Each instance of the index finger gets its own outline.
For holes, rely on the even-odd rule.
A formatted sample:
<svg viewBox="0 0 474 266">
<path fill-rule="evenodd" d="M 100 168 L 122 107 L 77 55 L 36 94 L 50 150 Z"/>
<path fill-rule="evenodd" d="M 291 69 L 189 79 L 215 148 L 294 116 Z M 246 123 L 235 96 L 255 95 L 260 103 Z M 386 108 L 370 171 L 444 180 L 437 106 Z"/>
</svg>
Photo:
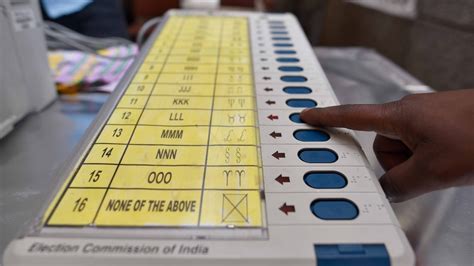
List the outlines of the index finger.
<svg viewBox="0 0 474 266">
<path fill-rule="evenodd" d="M 345 105 L 335 106 L 323 108 L 318 108 L 306 109 L 301 112 L 300 117 L 303 121 L 311 125 L 318 126 L 341 127 L 364 131 L 375 131 L 387 135 L 397 135 L 397 128 L 402 127 L 402 119 L 399 106 L 397 102 L 390 102 L 392 103 L 380 104 L 367 104 Z"/>
</svg>

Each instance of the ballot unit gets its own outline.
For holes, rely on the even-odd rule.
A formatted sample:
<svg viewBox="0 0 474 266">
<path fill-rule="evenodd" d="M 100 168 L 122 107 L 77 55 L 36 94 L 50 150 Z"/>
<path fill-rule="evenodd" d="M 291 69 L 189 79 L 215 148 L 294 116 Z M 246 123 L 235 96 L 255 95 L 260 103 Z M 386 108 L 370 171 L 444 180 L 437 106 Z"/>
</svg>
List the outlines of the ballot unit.
<svg viewBox="0 0 474 266">
<path fill-rule="evenodd" d="M 332 106 L 338 102 L 296 18 L 290 14 L 272 14 L 248 12 L 220 11 L 211 12 L 174 10 L 168 12 L 164 20 L 150 38 L 134 64 L 104 107 L 77 150 L 58 173 L 59 184 L 51 199 L 23 236 L 11 243 L 5 255 L 6 265 L 43 263 L 119 264 L 206 265 L 413 265 L 414 255 L 382 190 L 352 132 L 345 129 L 311 127 L 302 122 L 298 114 L 305 108 Z"/>
</svg>

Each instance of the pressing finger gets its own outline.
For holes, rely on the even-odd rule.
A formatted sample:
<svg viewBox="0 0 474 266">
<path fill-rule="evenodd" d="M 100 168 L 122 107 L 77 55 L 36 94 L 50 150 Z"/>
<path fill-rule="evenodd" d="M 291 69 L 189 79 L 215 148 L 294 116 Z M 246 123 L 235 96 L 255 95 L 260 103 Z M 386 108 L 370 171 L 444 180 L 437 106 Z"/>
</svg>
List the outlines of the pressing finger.
<svg viewBox="0 0 474 266">
<path fill-rule="evenodd" d="M 399 111 L 399 102 L 391 102 L 393 103 L 380 104 L 343 105 L 323 108 L 315 108 L 303 110 L 300 115 L 301 119 L 307 123 L 316 126 L 341 127 L 365 131 L 375 131 L 387 135 L 398 135 L 398 128 L 403 126 L 401 115 Z"/>
</svg>

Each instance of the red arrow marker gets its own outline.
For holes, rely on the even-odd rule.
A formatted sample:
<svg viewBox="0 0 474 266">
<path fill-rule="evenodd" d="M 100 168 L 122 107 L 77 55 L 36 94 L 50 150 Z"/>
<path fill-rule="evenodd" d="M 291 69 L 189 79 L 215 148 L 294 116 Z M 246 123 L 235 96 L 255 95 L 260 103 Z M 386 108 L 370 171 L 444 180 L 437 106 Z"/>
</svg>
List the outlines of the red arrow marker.
<svg viewBox="0 0 474 266">
<path fill-rule="evenodd" d="M 271 105 L 277 103 L 275 101 L 267 100 L 266 103 L 267 105 Z"/>
<path fill-rule="evenodd" d="M 280 118 L 276 115 L 270 114 L 271 115 L 267 116 L 267 118 L 273 121 L 273 120 L 277 120 Z"/>
<path fill-rule="evenodd" d="M 273 153 L 272 156 L 277 159 L 279 160 L 280 158 L 284 158 L 286 157 L 285 153 L 281 153 L 277 151 Z"/>
<path fill-rule="evenodd" d="M 284 185 L 284 183 L 289 183 L 290 181 L 290 180 L 289 176 L 284 176 L 280 174 L 277 178 L 274 179 L 282 185 Z"/>
<path fill-rule="evenodd" d="M 270 135 L 270 136 L 276 139 L 277 138 L 282 137 L 282 134 L 280 133 L 278 133 L 274 131 L 268 135 Z"/>
<path fill-rule="evenodd" d="M 287 205 L 286 202 L 278 209 L 281 211 L 285 213 L 285 215 L 288 215 L 288 213 L 293 212 L 295 212 L 295 206 L 293 205 Z"/>
</svg>

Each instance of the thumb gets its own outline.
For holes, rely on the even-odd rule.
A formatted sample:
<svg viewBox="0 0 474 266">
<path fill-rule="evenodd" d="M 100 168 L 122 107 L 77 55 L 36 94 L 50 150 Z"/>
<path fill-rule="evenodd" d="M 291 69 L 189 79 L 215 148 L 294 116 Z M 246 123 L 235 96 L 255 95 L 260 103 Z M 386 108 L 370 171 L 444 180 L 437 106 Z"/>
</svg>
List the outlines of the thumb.
<svg viewBox="0 0 474 266">
<path fill-rule="evenodd" d="M 419 168 L 415 154 L 411 158 L 391 169 L 380 178 L 380 183 L 386 195 L 390 202 L 399 202 L 404 201 L 422 194 L 430 190 L 426 185 L 427 182 L 422 182 L 426 179 L 425 174 L 418 170 Z"/>
</svg>

